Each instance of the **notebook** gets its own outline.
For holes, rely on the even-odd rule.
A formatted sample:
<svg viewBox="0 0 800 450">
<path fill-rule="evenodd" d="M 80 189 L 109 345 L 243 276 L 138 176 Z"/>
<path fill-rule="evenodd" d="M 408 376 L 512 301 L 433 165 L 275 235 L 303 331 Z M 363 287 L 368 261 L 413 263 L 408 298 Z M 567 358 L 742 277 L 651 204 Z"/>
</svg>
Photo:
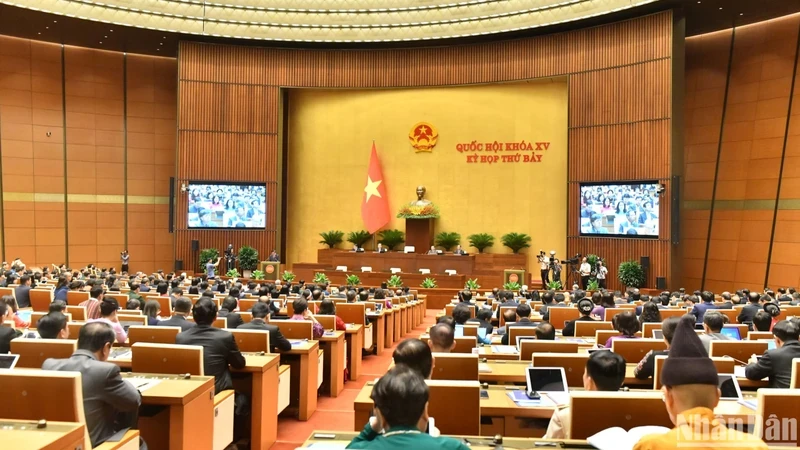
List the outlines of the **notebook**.
<svg viewBox="0 0 800 450">
<path fill-rule="evenodd" d="M 652 434 L 664 434 L 670 431 L 668 428 L 657 426 L 642 426 L 633 428 L 627 431 L 619 427 L 612 427 L 599 432 L 587 438 L 587 442 L 599 450 L 630 450 L 645 436 Z"/>
</svg>

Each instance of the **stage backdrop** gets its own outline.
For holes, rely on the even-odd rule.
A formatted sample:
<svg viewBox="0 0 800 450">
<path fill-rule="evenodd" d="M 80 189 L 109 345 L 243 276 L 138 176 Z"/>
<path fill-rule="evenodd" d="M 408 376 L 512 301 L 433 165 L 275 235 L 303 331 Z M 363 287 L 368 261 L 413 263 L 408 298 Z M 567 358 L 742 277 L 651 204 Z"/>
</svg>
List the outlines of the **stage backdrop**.
<svg viewBox="0 0 800 450">
<path fill-rule="evenodd" d="M 405 219 L 394 218 L 402 205 L 416 199 L 416 185 L 427 187 L 426 198 L 439 207 L 442 217 L 436 221 L 435 231 L 460 232 L 463 247 L 470 252 L 467 235 L 484 232 L 495 235 L 495 245 L 487 251 L 494 253 L 510 253 L 500 242 L 501 235 L 510 232 L 528 233 L 533 238 L 528 252 L 530 269 L 535 269 L 535 253 L 540 249 L 557 251 L 561 257 L 566 254 L 567 130 L 568 89 L 566 77 L 517 83 L 436 88 L 376 90 L 316 90 L 294 89 L 289 92 L 287 259 L 289 263 L 315 261 L 321 232 L 336 229 L 346 232 L 364 229 L 360 212 L 373 138 L 376 144 L 388 193 L 392 220 L 386 228 L 405 229 Z M 428 123 L 439 136 L 431 152 L 415 150 L 408 134 L 420 122 Z M 502 144 L 502 150 L 488 149 L 486 143 Z"/>
</svg>

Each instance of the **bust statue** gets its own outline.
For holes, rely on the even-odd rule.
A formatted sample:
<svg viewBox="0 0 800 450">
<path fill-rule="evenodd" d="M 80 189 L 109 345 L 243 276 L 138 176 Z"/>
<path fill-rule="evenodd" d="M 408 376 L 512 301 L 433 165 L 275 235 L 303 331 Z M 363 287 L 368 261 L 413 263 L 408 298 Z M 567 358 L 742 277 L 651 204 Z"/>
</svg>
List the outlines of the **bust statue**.
<svg viewBox="0 0 800 450">
<path fill-rule="evenodd" d="M 426 188 L 421 185 L 417 187 L 416 191 L 417 197 L 417 201 L 413 202 L 412 201 L 412 205 L 419 206 L 426 206 L 431 204 L 432 203 L 428 200 L 424 199 L 424 196 L 426 192 Z"/>
</svg>

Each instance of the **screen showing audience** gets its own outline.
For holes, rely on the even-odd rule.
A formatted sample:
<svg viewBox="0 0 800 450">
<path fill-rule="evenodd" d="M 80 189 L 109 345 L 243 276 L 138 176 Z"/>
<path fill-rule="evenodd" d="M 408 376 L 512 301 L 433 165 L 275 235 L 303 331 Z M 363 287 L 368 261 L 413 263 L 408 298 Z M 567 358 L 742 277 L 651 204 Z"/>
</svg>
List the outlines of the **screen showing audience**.
<svg viewBox="0 0 800 450">
<path fill-rule="evenodd" d="M 188 188 L 189 201 L 188 206 L 188 228 L 265 228 L 266 222 L 266 186 L 262 184 L 199 184 L 191 183 Z"/>
<path fill-rule="evenodd" d="M 660 184 L 656 183 L 639 184 L 583 184 L 580 188 L 580 229 L 582 235 L 612 235 L 616 236 L 657 238 L 659 233 L 659 206 L 660 196 L 658 192 Z"/>
</svg>

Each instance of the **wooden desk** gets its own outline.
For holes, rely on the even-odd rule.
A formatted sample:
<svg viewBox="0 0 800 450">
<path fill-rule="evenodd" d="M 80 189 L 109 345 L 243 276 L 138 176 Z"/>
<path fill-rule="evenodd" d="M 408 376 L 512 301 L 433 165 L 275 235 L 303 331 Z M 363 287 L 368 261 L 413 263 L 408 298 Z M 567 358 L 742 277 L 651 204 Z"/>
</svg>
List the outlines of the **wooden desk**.
<svg viewBox="0 0 800 450">
<path fill-rule="evenodd" d="M 404 325 L 403 310 L 400 306 L 394 305 L 392 309 L 394 312 L 393 340 L 393 342 L 400 342 L 402 335 L 401 331 Z"/>
<path fill-rule="evenodd" d="M 486 390 L 488 398 L 480 398 L 481 416 L 481 436 L 493 436 L 497 434 L 514 437 L 532 437 L 543 436 L 545 432 L 556 405 L 549 397 L 543 395 L 542 406 L 522 407 L 516 405 L 508 395 L 508 391 L 518 389 L 502 386 L 489 386 Z M 354 408 L 355 412 L 353 430 L 360 431 L 368 421 L 374 405 L 370 397 L 374 383 L 370 381 L 361 389 L 354 402 Z M 728 420 L 738 419 L 747 424 L 754 424 L 756 412 L 734 401 L 723 401 L 715 410 L 716 414 Z"/>
<path fill-rule="evenodd" d="M 350 378 L 353 381 L 357 380 L 360 375 L 362 362 L 362 352 L 364 344 L 364 326 L 359 324 L 357 325 L 349 325 L 349 323 L 345 332 L 345 337 L 349 354 L 347 360 L 347 366 Z"/>
<path fill-rule="evenodd" d="M 258 449 L 266 449 L 273 445 L 277 438 L 277 426 L 280 354 L 275 354 L 245 353 L 246 366 L 242 369 L 232 371 L 238 374 L 247 374 L 250 382 L 248 386 L 241 386 L 242 379 L 234 375 L 234 387 L 237 391 L 250 393 L 251 402 L 251 448 Z"/>
<path fill-rule="evenodd" d="M 2 419 L 0 423 L 0 440 L 4 448 L 19 450 L 73 450 L 84 447 L 85 425 L 79 423 L 59 422 L 48 422 L 45 428 L 38 429 L 36 422 Z"/>
<path fill-rule="evenodd" d="M 503 443 L 507 448 L 522 449 L 533 448 L 538 444 L 547 444 L 544 448 L 557 449 L 586 449 L 588 444 L 584 441 L 551 440 L 539 439 L 509 438 L 504 438 Z M 354 432 L 328 431 L 314 431 L 300 448 L 308 448 L 315 444 L 320 445 L 331 445 L 343 448 L 360 433 Z M 448 436 L 468 444 L 471 449 L 478 450 L 492 450 L 498 447 L 492 443 L 491 438 L 472 436 Z M 331 436 L 332 437 L 319 438 L 315 435 Z"/>
<path fill-rule="evenodd" d="M 134 378 L 160 379 L 160 383 L 142 392 L 142 405 L 166 407 L 150 416 L 139 415 L 139 426 L 141 434 L 150 449 L 183 450 L 210 449 L 213 440 L 214 398 L 214 376 L 192 376 L 188 379 L 175 375 L 128 373 L 121 373 L 122 377 L 127 379 Z"/>
<path fill-rule="evenodd" d="M 382 313 L 373 312 L 367 314 L 367 318 L 372 325 L 373 333 L 373 341 L 375 345 L 375 354 L 379 356 L 383 353 L 385 346 L 385 341 L 386 337 L 385 333 L 386 321 L 386 314 Z"/>
<path fill-rule="evenodd" d="M 373 272 L 389 272 L 391 268 L 400 268 L 402 272 L 408 275 L 419 274 L 419 269 L 425 268 L 430 269 L 431 274 L 445 274 L 445 270 L 456 270 L 459 275 L 469 275 L 473 273 L 475 261 L 474 255 L 465 255 L 467 256 L 449 254 L 439 255 L 429 255 L 414 253 L 389 252 L 380 254 L 368 252 L 361 253 L 351 252 L 337 252 L 332 255 L 332 266 L 347 266 L 350 271 L 358 271 L 362 267 L 367 266 L 371 267 Z"/>
<path fill-rule="evenodd" d="M 323 387 L 326 388 L 331 397 L 337 397 L 343 389 L 344 385 L 345 353 L 345 331 L 326 331 L 324 335 L 319 339 L 320 347 L 324 350 L 323 381 Z"/>
<path fill-rule="evenodd" d="M 290 404 L 298 409 L 298 419 L 306 422 L 316 410 L 317 404 L 318 362 L 319 341 L 304 341 L 298 344 L 293 344 L 291 350 L 281 353 L 281 362 L 288 362 L 291 367 L 291 399 Z"/>
<path fill-rule="evenodd" d="M 392 347 L 395 341 L 395 334 L 394 332 L 396 315 L 394 310 L 390 308 L 383 308 L 382 313 L 386 319 L 385 334 L 385 348 L 388 349 Z"/>
</svg>

